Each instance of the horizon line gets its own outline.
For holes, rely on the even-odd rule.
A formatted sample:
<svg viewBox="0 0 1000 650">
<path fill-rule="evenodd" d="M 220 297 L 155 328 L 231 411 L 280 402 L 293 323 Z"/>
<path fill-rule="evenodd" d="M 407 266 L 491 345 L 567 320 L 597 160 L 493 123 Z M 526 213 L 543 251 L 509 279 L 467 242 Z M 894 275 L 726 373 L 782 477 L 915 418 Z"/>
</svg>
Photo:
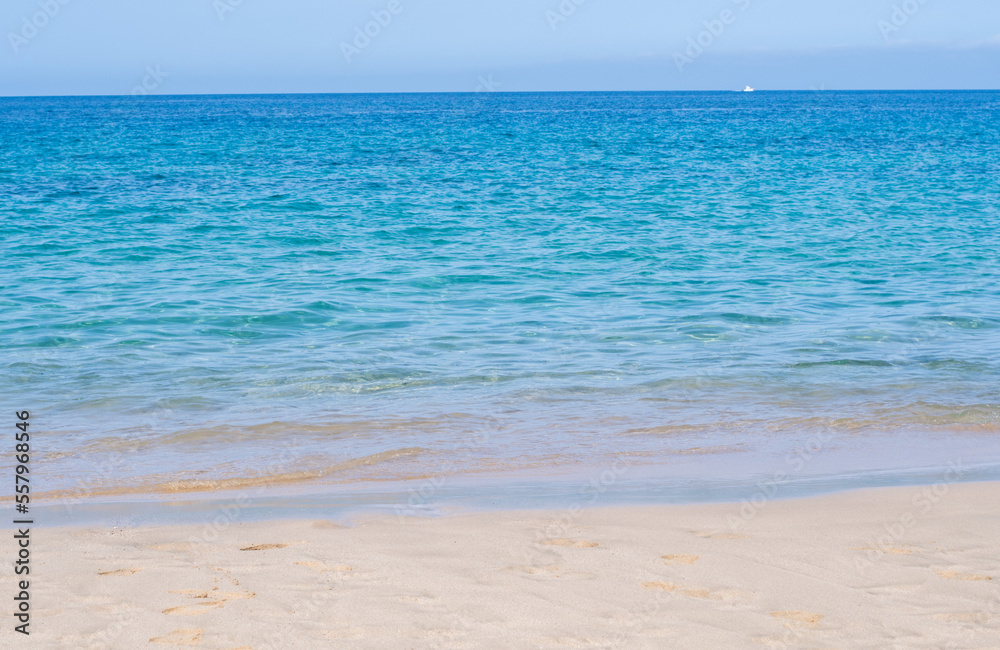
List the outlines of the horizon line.
<svg viewBox="0 0 1000 650">
<path fill-rule="evenodd" d="M 341 95 L 477 95 L 481 96 L 496 95 L 559 94 L 626 94 L 689 93 L 731 93 L 748 94 L 742 89 L 674 89 L 652 90 L 644 90 L 532 90 L 454 91 L 343 91 L 317 92 L 278 92 L 154 93 L 139 95 L 127 94 L 72 94 L 0 95 L 0 99 L 71 98 L 135 98 L 208 97 L 293 96 L 307 95 L 318 96 Z M 809 93 L 813 94 L 832 93 L 953 93 L 976 92 L 1000 92 L 1000 88 L 933 88 L 887 89 L 860 88 L 856 89 L 824 89 L 779 88 L 759 89 L 755 88 L 752 92 L 767 93 Z"/>
</svg>

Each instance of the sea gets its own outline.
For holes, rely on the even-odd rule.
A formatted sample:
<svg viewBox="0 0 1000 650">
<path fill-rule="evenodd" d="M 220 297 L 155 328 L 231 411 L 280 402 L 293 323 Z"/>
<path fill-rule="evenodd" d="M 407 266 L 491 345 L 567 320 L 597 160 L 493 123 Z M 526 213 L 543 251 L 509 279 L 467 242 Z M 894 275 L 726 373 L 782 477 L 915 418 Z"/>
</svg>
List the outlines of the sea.
<svg viewBox="0 0 1000 650">
<path fill-rule="evenodd" d="M 452 508 L 551 507 L 628 503 L 766 500 L 879 485 L 920 485 L 1000 478 L 1000 92 L 758 92 L 376 94 L 1 98 L 0 103 L 0 391 L 10 434 L 0 465 L 13 469 L 15 412 L 30 411 L 32 496 L 65 516 L 101 506 L 122 508 L 134 519 L 157 507 L 247 496 L 265 517 L 356 507 L 430 516 Z"/>
</svg>

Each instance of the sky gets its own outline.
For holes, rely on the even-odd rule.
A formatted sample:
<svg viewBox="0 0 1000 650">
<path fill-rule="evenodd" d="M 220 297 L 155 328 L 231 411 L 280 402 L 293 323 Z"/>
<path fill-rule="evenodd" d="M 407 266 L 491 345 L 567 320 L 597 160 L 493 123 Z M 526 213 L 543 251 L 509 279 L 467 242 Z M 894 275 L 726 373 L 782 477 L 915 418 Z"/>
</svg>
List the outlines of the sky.
<svg viewBox="0 0 1000 650">
<path fill-rule="evenodd" d="M 428 92 L 608 90 L 731 90 L 750 85 L 758 89 L 1000 89 L 1000 2 L 993 0 L 280 0 L 4 0 L 0 6 L 0 96 L 315 92 Z"/>
</svg>

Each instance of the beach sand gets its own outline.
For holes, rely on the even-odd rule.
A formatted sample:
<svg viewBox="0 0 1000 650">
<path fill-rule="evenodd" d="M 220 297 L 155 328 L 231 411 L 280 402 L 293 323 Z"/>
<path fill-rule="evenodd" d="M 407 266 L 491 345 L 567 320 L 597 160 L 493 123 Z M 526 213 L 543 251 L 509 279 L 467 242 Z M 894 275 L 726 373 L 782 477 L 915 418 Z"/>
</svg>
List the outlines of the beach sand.
<svg viewBox="0 0 1000 650">
<path fill-rule="evenodd" d="M 806 499 L 739 504 L 589 508 L 557 511 L 484 512 L 432 518 L 363 516 L 346 523 L 313 520 L 234 523 L 215 531 L 200 525 L 116 529 L 41 528 L 32 530 L 32 634 L 29 642 L 5 625 L 3 646 L 16 636 L 17 647 L 130 648 L 609 648 L 999 648 L 1000 638 L 1000 482 L 864 490 Z M 3 594 L 13 591 L 10 571 L 4 573 Z"/>
</svg>

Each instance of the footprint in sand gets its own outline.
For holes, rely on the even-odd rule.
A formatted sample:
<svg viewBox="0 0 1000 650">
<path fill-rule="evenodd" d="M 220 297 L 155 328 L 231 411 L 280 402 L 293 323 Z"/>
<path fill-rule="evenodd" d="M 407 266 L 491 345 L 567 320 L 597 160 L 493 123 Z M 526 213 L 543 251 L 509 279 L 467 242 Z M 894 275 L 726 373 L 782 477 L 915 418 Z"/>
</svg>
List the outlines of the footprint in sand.
<svg viewBox="0 0 1000 650">
<path fill-rule="evenodd" d="M 170 615 L 177 615 L 188 616 L 201 615 L 222 606 L 222 601 L 207 601 L 193 605 L 188 605 L 169 608 L 162 611 L 163 614 Z"/>
<path fill-rule="evenodd" d="M 661 581 L 651 581 L 642 584 L 643 588 L 649 590 L 665 591 L 677 593 L 691 598 L 721 600 L 729 602 L 738 600 L 743 597 L 743 593 L 732 590 L 711 591 L 699 588 L 686 588 L 679 584 Z"/>
<path fill-rule="evenodd" d="M 320 572 L 328 572 L 332 571 L 339 572 L 348 572 L 353 571 L 353 567 L 346 565 L 339 565 L 332 567 L 330 567 L 320 562 L 310 561 L 301 561 L 299 562 L 295 562 L 296 565 L 307 567 Z"/>
<path fill-rule="evenodd" d="M 949 571 L 936 571 L 937 575 L 944 579 L 952 580 L 971 581 L 988 581 L 992 580 L 992 577 L 983 575 L 962 573 Z"/>
<path fill-rule="evenodd" d="M 230 600 L 238 600 L 255 598 L 255 592 L 222 592 L 214 591 L 210 593 L 202 590 L 186 589 L 188 590 L 176 590 L 168 591 L 168 593 L 188 596 L 193 599 L 206 599 L 210 597 L 216 599 L 211 602 L 221 605 Z"/>
<path fill-rule="evenodd" d="M 245 600 L 258 597 L 255 591 L 218 591 L 216 587 L 211 593 L 197 589 L 179 589 L 175 591 L 168 591 L 167 594 L 178 594 L 190 598 L 199 599 L 212 598 L 212 600 L 197 604 L 206 606 L 213 605 L 217 605 L 220 607 L 231 600 Z M 169 610 L 164 610 L 163 614 L 186 614 L 191 615 L 191 612 L 173 611 L 181 608 L 174 607 Z M 200 614 L 204 610 L 196 610 L 195 613 Z"/>
<path fill-rule="evenodd" d="M 967 623 L 986 624 L 990 618 L 989 614 L 985 612 L 960 612 L 956 613 L 938 614 L 933 616 L 934 619 L 944 622 L 956 622 Z"/>
<path fill-rule="evenodd" d="M 549 545 L 576 548 L 591 548 L 598 547 L 600 544 L 584 540 L 576 540 L 561 538 L 544 539 L 540 543 L 544 545 Z"/>
<path fill-rule="evenodd" d="M 142 570 L 141 568 L 131 568 L 127 569 L 121 569 L 109 571 L 99 572 L 98 573 L 99 576 L 127 576 L 132 575 Z"/>
<path fill-rule="evenodd" d="M 524 575 L 533 579 L 576 579 L 580 580 L 591 579 L 595 576 L 590 573 L 573 571 L 561 566 L 553 565 L 541 566 L 521 565 L 517 566 L 507 567 L 507 569 Z"/>
<path fill-rule="evenodd" d="M 715 531 L 690 531 L 695 535 L 702 538 L 713 539 L 725 539 L 730 540 L 749 539 L 750 535 L 746 535 L 731 533 L 726 533 Z"/>
<path fill-rule="evenodd" d="M 691 565 L 699 559 L 698 555 L 677 554 L 675 555 L 667 555 L 661 556 L 665 564 L 672 565 Z"/>
<path fill-rule="evenodd" d="M 800 611 L 776 611 L 770 612 L 770 616 L 780 621 L 787 627 L 794 625 L 800 627 L 816 628 L 824 616 L 816 613 Z"/>
<path fill-rule="evenodd" d="M 240 549 L 240 551 L 260 551 L 278 549 L 284 548 L 290 545 L 286 543 L 279 543 L 277 544 L 263 544 L 245 547 Z"/>
<path fill-rule="evenodd" d="M 233 600 L 251 599 L 256 597 L 256 592 L 221 592 L 215 595 L 215 597 L 220 599 L 224 603 Z"/>
<path fill-rule="evenodd" d="M 201 629 L 182 629 L 175 630 L 166 635 L 152 638 L 148 641 L 152 643 L 169 645 L 196 646 L 200 645 L 203 632 Z"/>
<path fill-rule="evenodd" d="M 224 577 L 228 580 L 235 586 L 239 586 L 239 580 L 233 577 L 229 571 L 223 568 L 215 567 L 211 567 L 213 571 L 217 571 L 222 573 Z M 217 581 L 218 578 L 214 578 L 213 582 Z"/>
<path fill-rule="evenodd" d="M 199 590 L 189 589 L 184 590 L 174 590 L 168 591 L 168 593 L 175 594 L 184 595 L 193 598 L 208 598 L 209 596 L 208 592 Z"/>
</svg>

